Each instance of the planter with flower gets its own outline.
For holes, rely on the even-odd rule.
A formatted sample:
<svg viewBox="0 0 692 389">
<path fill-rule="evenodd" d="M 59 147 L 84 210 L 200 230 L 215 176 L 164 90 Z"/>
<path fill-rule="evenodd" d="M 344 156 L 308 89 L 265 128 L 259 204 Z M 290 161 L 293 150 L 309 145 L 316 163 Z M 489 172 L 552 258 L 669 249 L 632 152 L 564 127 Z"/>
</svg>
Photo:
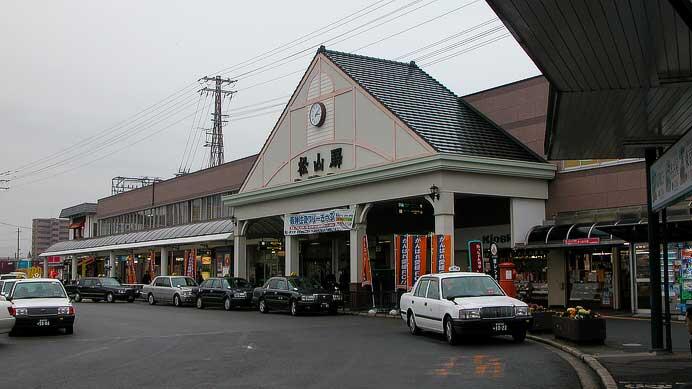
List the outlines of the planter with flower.
<svg viewBox="0 0 692 389">
<path fill-rule="evenodd" d="M 553 331 L 556 337 L 579 343 L 603 343 L 606 337 L 606 325 L 605 320 L 595 313 L 580 306 L 569 308 L 564 312 L 558 314 L 553 317 Z"/>
<path fill-rule="evenodd" d="M 529 310 L 532 316 L 532 323 L 529 331 L 533 333 L 548 332 L 552 332 L 553 328 L 553 317 L 557 312 L 550 310 L 546 310 L 543 306 L 535 304 L 529 304 Z"/>
</svg>

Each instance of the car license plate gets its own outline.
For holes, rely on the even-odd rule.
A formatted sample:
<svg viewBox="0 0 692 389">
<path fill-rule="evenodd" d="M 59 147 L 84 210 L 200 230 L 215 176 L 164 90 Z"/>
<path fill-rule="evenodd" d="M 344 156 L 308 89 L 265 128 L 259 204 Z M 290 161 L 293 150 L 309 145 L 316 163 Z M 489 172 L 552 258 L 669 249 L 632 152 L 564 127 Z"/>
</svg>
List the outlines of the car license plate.
<svg viewBox="0 0 692 389">
<path fill-rule="evenodd" d="M 507 325 L 504 323 L 494 323 L 493 327 L 493 331 L 498 332 L 506 332 L 507 330 Z"/>
<path fill-rule="evenodd" d="M 37 321 L 36 325 L 40 327 L 47 326 L 51 325 L 48 319 L 41 319 Z"/>
<path fill-rule="evenodd" d="M 325 308 L 329 308 L 329 303 L 322 303 L 322 307 Z"/>
</svg>

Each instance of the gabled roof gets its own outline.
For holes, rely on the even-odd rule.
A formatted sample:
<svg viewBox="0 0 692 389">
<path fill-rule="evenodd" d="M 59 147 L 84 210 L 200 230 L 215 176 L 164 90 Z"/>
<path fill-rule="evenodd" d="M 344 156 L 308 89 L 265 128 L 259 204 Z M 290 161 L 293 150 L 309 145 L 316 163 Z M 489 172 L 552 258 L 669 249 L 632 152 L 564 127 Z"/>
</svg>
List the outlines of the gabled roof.
<svg viewBox="0 0 692 389">
<path fill-rule="evenodd" d="M 542 158 L 480 113 L 413 63 L 405 63 L 328 50 L 321 46 L 320 51 L 337 66 L 439 152 L 534 162 L 544 162 Z"/>
<path fill-rule="evenodd" d="M 84 203 L 62 209 L 59 218 L 68 218 L 87 215 L 90 214 L 96 214 L 97 203 Z"/>
</svg>

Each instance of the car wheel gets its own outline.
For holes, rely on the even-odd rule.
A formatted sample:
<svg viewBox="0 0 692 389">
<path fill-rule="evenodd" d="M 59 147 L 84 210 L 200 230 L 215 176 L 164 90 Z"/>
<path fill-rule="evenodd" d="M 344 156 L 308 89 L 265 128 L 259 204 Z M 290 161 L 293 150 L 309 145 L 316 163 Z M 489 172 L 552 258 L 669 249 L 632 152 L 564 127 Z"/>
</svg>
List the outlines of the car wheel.
<svg viewBox="0 0 692 389">
<path fill-rule="evenodd" d="M 264 313 L 268 313 L 268 311 L 269 311 L 267 307 L 264 299 L 260 299 L 258 305 L 259 312 Z"/>
<path fill-rule="evenodd" d="M 445 337 L 447 341 L 450 345 L 456 345 L 458 342 L 458 337 L 459 337 L 455 330 L 453 325 L 453 321 L 448 317 L 446 317 L 444 323 L 444 331 Z"/>
<path fill-rule="evenodd" d="M 516 329 L 512 331 L 512 337 L 514 342 L 517 343 L 521 343 L 525 340 L 526 336 L 527 333 L 526 328 L 519 328 L 521 329 Z"/>
<path fill-rule="evenodd" d="M 411 311 L 408 316 L 408 323 L 409 330 L 412 335 L 417 335 L 421 333 L 421 329 L 417 326 L 414 314 Z"/>
<path fill-rule="evenodd" d="M 292 300 L 290 304 L 290 312 L 292 316 L 298 316 L 299 313 L 298 308 L 297 302 L 294 300 Z"/>
<path fill-rule="evenodd" d="M 224 301 L 224 308 L 226 311 L 230 311 L 232 308 L 232 306 L 230 298 L 226 297 Z"/>
<path fill-rule="evenodd" d="M 175 294 L 173 300 L 174 306 L 177 307 L 181 307 L 182 305 L 179 295 Z"/>
<path fill-rule="evenodd" d="M 197 297 L 196 302 L 196 308 L 201 309 L 205 308 L 204 307 L 203 301 L 201 297 Z"/>
<path fill-rule="evenodd" d="M 108 293 L 106 296 L 106 301 L 110 303 L 114 303 L 115 301 L 114 297 L 112 293 Z"/>
<path fill-rule="evenodd" d="M 65 334 L 70 335 L 74 333 L 74 331 L 73 326 L 67 326 L 69 327 L 65 327 Z"/>
<path fill-rule="evenodd" d="M 80 302 L 82 301 L 82 297 L 81 297 L 80 293 L 75 293 L 73 300 L 76 302 Z"/>
<path fill-rule="evenodd" d="M 155 299 L 154 298 L 153 294 L 149 293 L 147 298 L 149 305 L 155 305 L 156 303 Z"/>
</svg>

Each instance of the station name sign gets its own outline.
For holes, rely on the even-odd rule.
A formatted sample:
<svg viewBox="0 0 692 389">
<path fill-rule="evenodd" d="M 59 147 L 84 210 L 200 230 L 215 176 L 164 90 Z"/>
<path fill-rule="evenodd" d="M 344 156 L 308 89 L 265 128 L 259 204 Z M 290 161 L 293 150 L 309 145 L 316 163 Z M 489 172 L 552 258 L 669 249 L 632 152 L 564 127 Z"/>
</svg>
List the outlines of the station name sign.
<svg viewBox="0 0 692 389">
<path fill-rule="evenodd" d="M 692 193 L 692 131 L 689 131 L 674 144 L 656 161 L 651 165 L 650 174 L 652 206 L 653 210 L 657 211 L 674 203 Z"/>
<path fill-rule="evenodd" d="M 306 213 L 292 214 L 287 216 L 284 220 L 284 235 L 293 235 L 310 234 L 349 230 L 353 228 L 354 217 L 355 213 L 353 209 L 333 209 L 329 210 Z"/>
</svg>

